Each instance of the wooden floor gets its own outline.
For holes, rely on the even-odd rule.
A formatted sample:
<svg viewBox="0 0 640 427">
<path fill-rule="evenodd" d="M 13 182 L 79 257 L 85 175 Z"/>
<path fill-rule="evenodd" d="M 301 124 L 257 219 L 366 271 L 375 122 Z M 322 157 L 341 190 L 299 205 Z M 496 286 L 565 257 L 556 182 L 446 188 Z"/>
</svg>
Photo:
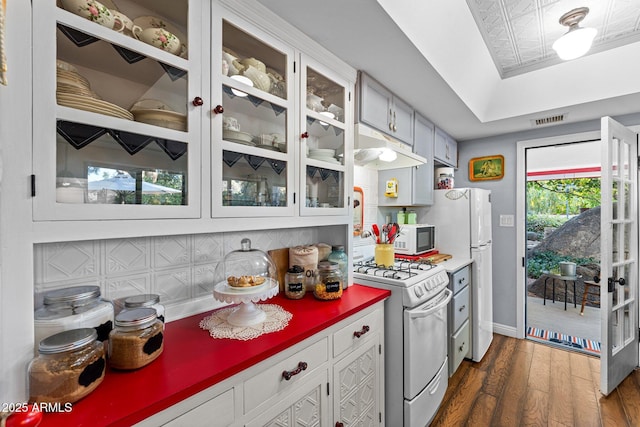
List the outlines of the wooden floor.
<svg viewBox="0 0 640 427">
<path fill-rule="evenodd" d="M 579 426 L 640 426 L 640 370 L 637 370 L 606 398 L 599 392 L 600 362 L 598 358 L 575 352 L 560 349 L 526 340 L 520 340 L 500 335 L 494 335 L 494 341 L 480 364 L 465 360 L 450 380 L 442 405 L 430 426 L 492 426 Z"/>
</svg>

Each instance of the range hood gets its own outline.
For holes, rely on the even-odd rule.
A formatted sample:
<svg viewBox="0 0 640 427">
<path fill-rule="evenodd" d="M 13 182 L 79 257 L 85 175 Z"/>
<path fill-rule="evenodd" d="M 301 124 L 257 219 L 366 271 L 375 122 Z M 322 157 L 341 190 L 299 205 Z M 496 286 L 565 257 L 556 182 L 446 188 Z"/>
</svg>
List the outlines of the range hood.
<svg viewBox="0 0 640 427">
<path fill-rule="evenodd" d="M 354 160 L 356 165 L 380 170 L 404 168 L 422 165 L 427 163 L 427 159 L 412 152 L 412 147 L 378 131 L 362 123 L 356 123 L 355 126 Z M 396 159 L 391 161 L 385 161 L 380 159 L 380 155 L 394 157 L 394 152 Z"/>
</svg>

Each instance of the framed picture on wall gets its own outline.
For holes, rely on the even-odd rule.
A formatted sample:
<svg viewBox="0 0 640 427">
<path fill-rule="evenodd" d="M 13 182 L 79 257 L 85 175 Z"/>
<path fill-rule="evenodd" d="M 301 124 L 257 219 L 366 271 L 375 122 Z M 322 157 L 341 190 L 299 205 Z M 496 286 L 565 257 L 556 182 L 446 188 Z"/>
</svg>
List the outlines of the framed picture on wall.
<svg viewBox="0 0 640 427">
<path fill-rule="evenodd" d="M 501 180 L 504 176 L 504 156 L 500 155 L 494 155 L 490 156 L 486 156 L 473 158 L 469 160 L 469 181 Z"/>
</svg>

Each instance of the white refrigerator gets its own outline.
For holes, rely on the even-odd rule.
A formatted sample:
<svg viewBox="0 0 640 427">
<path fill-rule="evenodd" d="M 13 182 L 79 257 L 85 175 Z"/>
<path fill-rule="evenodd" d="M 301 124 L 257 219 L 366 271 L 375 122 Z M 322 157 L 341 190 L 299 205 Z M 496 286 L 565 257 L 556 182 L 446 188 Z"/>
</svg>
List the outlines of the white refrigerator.
<svg viewBox="0 0 640 427">
<path fill-rule="evenodd" d="M 471 286 L 472 301 L 471 314 L 472 323 L 471 328 L 472 334 L 471 359 L 480 362 L 492 341 L 493 335 L 492 257 L 491 190 L 475 188 L 460 188 L 449 190 L 435 190 L 434 204 L 428 208 L 425 222 L 436 226 L 436 249 L 441 253 L 451 254 L 455 258 L 473 259 Z"/>
</svg>

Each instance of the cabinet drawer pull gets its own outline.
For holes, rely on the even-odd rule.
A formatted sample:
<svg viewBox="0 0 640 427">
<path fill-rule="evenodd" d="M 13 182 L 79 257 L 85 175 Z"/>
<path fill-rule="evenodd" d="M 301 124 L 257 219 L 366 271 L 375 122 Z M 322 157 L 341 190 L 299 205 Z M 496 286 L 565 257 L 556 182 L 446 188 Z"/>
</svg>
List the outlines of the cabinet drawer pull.
<svg viewBox="0 0 640 427">
<path fill-rule="evenodd" d="M 212 111 L 216 114 L 220 114 L 224 112 L 224 108 L 220 105 L 217 105 Z"/>
<path fill-rule="evenodd" d="M 465 342 L 463 342 L 461 346 L 460 346 L 458 351 L 461 352 L 463 351 L 465 344 Z"/>
<path fill-rule="evenodd" d="M 462 312 L 466 307 L 466 305 L 464 305 L 459 308 L 459 312 Z"/>
<path fill-rule="evenodd" d="M 309 136 L 308 132 L 305 132 L 301 134 L 301 138 L 308 138 Z"/>
<path fill-rule="evenodd" d="M 359 331 L 355 331 L 353 335 L 355 336 L 353 337 L 359 338 L 370 330 L 370 327 L 367 325 L 363 325 L 362 329 Z"/>
<path fill-rule="evenodd" d="M 282 376 L 285 380 L 289 380 L 294 376 L 307 369 L 307 364 L 308 363 L 300 361 L 302 362 L 299 362 L 296 369 L 289 371 L 283 371 Z"/>
<path fill-rule="evenodd" d="M 195 97 L 192 102 L 193 105 L 196 106 L 202 106 L 204 102 L 202 98 L 200 97 Z"/>
</svg>

